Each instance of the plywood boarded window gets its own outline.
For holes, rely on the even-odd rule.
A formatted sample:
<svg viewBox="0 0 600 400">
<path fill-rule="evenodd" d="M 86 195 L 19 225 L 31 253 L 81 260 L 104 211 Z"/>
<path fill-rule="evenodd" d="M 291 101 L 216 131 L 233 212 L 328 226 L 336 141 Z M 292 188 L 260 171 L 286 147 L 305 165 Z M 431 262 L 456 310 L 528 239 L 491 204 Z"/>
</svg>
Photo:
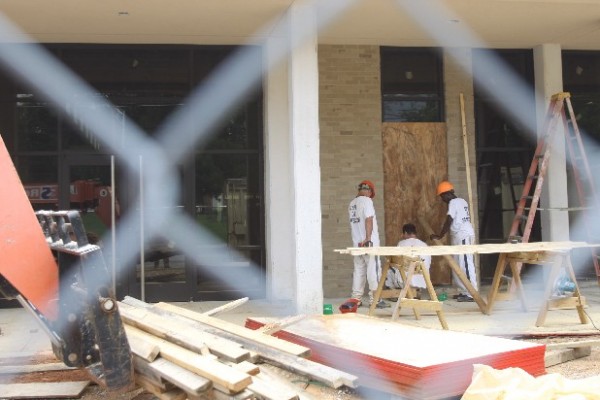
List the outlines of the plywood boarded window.
<svg viewBox="0 0 600 400">
<path fill-rule="evenodd" d="M 403 224 L 411 222 L 416 225 L 419 238 L 425 242 L 429 242 L 425 229 L 419 224 L 418 217 L 423 218 L 435 230 L 439 230 L 445 218 L 446 206 L 436 194 L 437 184 L 448 177 L 447 164 L 446 123 L 398 123 L 390 122 L 382 124 L 382 132 L 384 175 L 385 232 L 386 246 L 395 246 L 401 238 Z M 431 277 L 434 284 L 449 284 L 451 280 L 450 271 L 441 257 L 433 257 L 431 271 Z"/>
</svg>

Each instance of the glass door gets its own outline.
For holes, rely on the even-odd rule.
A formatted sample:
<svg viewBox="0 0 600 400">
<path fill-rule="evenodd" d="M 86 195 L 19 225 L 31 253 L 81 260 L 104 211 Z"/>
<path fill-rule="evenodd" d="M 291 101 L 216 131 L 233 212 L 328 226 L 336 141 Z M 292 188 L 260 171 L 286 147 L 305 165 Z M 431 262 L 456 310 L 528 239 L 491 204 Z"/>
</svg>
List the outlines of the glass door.
<svg viewBox="0 0 600 400">
<path fill-rule="evenodd" d="M 147 302 L 170 301 L 188 301 L 192 299 L 194 290 L 193 283 L 195 281 L 194 270 L 189 267 L 188 258 L 172 238 L 160 235 L 151 237 L 145 228 L 147 223 L 154 214 L 161 211 L 169 211 L 175 213 L 184 213 L 184 207 L 181 201 L 170 210 L 163 208 L 173 206 L 150 206 L 143 201 L 138 203 L 136 200 L 141 192 L 143 196 L 146 192 L 144 184 L 139 178 L 130 179 L 125 186 L 128 200 L 124 207 L 124 211 L 135 214 L 139 222 L 136 231 L 131 233 L 137 240 L 133 241 L 139 246 L 138 257 L 131 269 L 135 272 L 129 275 L 130 284 L 129 291 L 130 295 Z M 138 156 L 138 161 L 143 175 L 145 170 L 143 158 Z M 161 207 L 159 211 L 153 207 Z"/>
<path fill-rule="evenodd" d="M 85 228 L 89 243 L 99 245 L 102 250 L 107 270 L 111 280 L 110 285 L 116 290 L 117 279 L 116 260 L 112 251 L 114 244 L 114 227 L 119 215 L 119 207 L 114 188 L 114 168 L 111 163 L 111 157 L 107 155 L 81 154 L 64 155 L 59 186 L 59 209 L 78 210 Z"/>
</svg>

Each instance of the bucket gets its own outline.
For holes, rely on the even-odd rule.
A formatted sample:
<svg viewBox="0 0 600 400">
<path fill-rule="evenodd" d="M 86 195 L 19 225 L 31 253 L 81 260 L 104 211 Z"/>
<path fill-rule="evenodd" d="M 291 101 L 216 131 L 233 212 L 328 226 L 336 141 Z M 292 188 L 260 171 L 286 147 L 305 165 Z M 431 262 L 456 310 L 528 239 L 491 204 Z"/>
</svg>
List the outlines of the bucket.
<svg viewBox="0 0 600 400">
<path fill-rule="evenodd" d="M 326 315 L 332 315 L 333 313 L 333 309 L 332 304 L 324 304 L 323 307 L 323 314 Z"/>
</svg>

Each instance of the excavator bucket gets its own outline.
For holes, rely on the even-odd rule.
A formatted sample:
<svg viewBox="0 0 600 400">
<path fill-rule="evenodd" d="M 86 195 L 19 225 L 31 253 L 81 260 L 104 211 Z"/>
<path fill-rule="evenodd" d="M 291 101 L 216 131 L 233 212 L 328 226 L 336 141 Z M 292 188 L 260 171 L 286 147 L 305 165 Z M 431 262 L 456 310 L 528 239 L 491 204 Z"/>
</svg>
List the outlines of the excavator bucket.
<svg viewBox="0 0 600 400">
<path fill-rule="evenodd" d="M 77 211 L 41 211 L 34 213 L 4 144 L 0 136 L 0 180 L 3 184 L 0 200 L 0 290 L 6 298 L 19 300 L 22 306 L 31 312 L 49 336 L 55 355 L 69 366 L 85 369 L 93 380 L 113 391 L 125 391 L 133 386 L 133 368 L 131 352 L 100 248 L 88 242 L 81 218 Z"/>
</svg>

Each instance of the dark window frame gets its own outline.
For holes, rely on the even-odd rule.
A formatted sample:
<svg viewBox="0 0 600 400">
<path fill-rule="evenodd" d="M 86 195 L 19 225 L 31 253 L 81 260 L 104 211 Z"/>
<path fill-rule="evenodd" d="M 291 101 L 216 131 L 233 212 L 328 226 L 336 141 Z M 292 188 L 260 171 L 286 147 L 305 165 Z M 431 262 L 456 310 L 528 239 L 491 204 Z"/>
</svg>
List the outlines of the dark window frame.
<svg viewBox="0 0 600 400">
<path fill-rule="evenodd" d="M 405 48 L 381 46 L 380 51 L 381 92 L 382 122 L 445 122 L 445 105 L 443 63 L 443 50 L 439 48 Z M 416 105 L 415 109 L 419 109 L 418 103 L 429 102 L 435 105 L 433 116 L 422 118 L 412 118 L 407 115 L 395 117 L 386 111 L 386 106 L 392 104 L 393 101 Z M 404 81 L 412 81 L 402 83 L 392 82 L 386 78 L 397 73 L 392 70 L 397 70 L 399 75 L 403 70 L 404 65 L 399 60 L 406 60 L 408 64 L 418 64 L 421 58 L 431 58 L 428 68 L 433 70 L 434 80 L 414 81 L 419 71 L 413 69 L 404 71 Z"/>
</svg>

